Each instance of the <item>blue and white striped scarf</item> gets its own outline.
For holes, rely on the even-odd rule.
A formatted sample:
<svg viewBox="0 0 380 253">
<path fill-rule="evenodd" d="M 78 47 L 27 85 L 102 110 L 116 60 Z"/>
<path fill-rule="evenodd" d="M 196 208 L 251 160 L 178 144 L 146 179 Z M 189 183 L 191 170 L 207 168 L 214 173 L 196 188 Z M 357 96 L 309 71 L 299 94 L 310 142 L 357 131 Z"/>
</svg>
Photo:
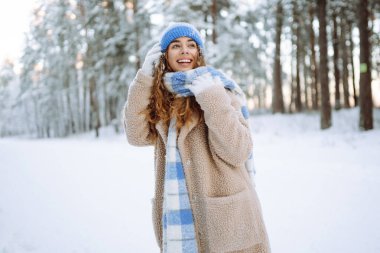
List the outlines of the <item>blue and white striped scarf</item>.
<svg viewBox="0 0 380 253">
<path fill-rule="evenodd" d="M 187 87 L 192 84 L 193 80 L 195 80 L 198 76 L 205 75 L 209 73 L 215 79 L 220 79 L 226 89 L 230 90 L 236 94 L 240 101 L 241 108 L 241 112 L 244 118 L 248 120 L 249 118 L 249 113 L 246 98 L 244 93 L 237 83 L 231 79 L 227 77 L 224 73 L 209 66 L 203 66 L 190 70 L 182 72 L 181 71 L 175 72 L 169 72 L 165 74 L 164 79 L 165 88 L 181 97 L 194 96 L 194 95 Z M 254 176 L 256 173 L 253 161 L 253 152 L 245 163 L 245 166 L 253 181 Z"/>
<path fill-rule="evenodd" d="M 195 233 L 193 217 L 189 199 L 183 167 L 177 144 L 176 121 L 174 117 L 170 122 L 167 141 L 166 152 L 165 178 L 164 187 L 163 217 L 163 253 L 197 253 L 197 243 L 195 237 Z"/>
<path fill-rule="evenodd" d="M 163 253 L 197 253 L 197 243 L 195 237 L 194 221 L 190 204 L 183 167 L 177 144 L 177 139 L 176 122 L 174 118 L 170 121 L 166 150 L 165 180 L 164 187 L 163 217 Z M 184 97 L 193 96 L 193 93 L 185 86 L 191 85 L 193 80 L 199 76 L 210 73 L 213 78 L 219 78 L 225 87 L 233 92 L 239 97 L 241 104 L 241 112 L 244 118 L 248 119 L 249 115 L 247 107 L 245 95 L 239 86 L 232 80 L 228 78 L 221 72 L 211 67 L 200 67 L 184 72 L 169 72 L 165 74 L 164 79 L 165 86 L 172 92 Z M 251 154 L 250 158 L 246 161 L 245 166 L 252 179 L 255 172 L 253 166 L 253 155 Z"/>
</svg>

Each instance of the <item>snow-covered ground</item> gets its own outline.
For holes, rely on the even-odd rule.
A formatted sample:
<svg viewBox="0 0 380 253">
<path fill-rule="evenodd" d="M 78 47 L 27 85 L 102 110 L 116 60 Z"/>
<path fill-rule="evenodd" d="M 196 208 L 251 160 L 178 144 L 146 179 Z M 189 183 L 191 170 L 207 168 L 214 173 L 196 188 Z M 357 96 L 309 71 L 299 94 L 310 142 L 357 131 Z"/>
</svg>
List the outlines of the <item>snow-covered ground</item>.
<svg viewBox="0 0 380 253">
<path fill-rule="evenodd" d="M 123 135 L 113 135 L 109 129 L 104 129 L 100 139 L 94 139 L 91 133 L 64 139 L 32 140 L 16 138 L 0 139 L 0 253 L 7 253 L 113 253 L 158 252 L 151 224 L 151 199 L 153 195 L 153 151 L 152 147 L 142 148 L 130 146 Z M 257 190 L 262 204 L 273 253 L 376 253 L 380 251 L 380 110 L 375 111 L 375 130 L 364 132 L 357 130 L 358 110 L 343 110 L 333 115 L 333 126 L 330 130 L 319 131 L 319 114 L 275 115 L 255 115 L 251 122 L 254 137 Z"/>
</svg>

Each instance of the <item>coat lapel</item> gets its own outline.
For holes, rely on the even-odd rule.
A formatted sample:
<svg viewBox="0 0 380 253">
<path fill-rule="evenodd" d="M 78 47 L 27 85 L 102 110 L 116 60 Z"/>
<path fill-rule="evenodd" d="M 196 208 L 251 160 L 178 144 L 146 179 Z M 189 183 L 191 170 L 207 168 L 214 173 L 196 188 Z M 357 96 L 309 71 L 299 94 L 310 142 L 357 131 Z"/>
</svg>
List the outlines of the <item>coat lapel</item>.
<svg viewBox="0 0 380 253">
<path fill-rule="evenodd" d="M 193 113 L 191 122 L 187 125 L 183 126 L 180 131 L 178 138 L 178 143 L 180 144 L 184 143 L 184 141 L 189 132 L 197 125 L 199 120 L 200 116 L 198 112 L 194 111 Z"/>
<path fill-rule="evenodd" d="M 198 112 L 193 112 L 192 119 L 192 121 L 187 125 L 183 126 L 179 133 L 178 140 L 179 143 L 183 143 L 185 141 L 184 140 L 188 134 L 197 124 L 199 120 L 200 116 Z M 161 121 L 159 121 L 156 126 L 157 131 L 158 131 L 164 141 L 165 147 L 167 143 L 168 131 L 168 126 L 166 125 Z"/>
</svg>

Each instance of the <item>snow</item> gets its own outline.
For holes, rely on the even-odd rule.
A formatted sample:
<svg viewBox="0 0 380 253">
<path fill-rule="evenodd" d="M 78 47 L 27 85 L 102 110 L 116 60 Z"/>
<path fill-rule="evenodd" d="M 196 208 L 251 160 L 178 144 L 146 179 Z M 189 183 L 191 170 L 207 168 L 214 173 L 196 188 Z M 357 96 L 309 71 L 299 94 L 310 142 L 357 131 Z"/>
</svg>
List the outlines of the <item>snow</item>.
<svg viewBox="0 0 380 253">
<path fill-rule="evenodd" d="M 20 138 L 0 139 L 0 253 L 36 252 L 41 253 L 87 253 L 158 252 L 153 232 L 151 218 L 151 200 L 154 188 L 153 153 L 152 147 L 134 147 L 129 145 L 122 134 L 113 134 L 110 128 L 102 129 L 101 139 L 93 139 L 94 132 L 63 139 L 44 140 Z M 256 188 L 260 198 L 273 253 L 318 253 L 355 252 L 380 253 L 380 172 L 379 168 L 380 132 L 380 120 L 375 121 L 375 130 L 364 132 L 358 130 L 358 109 L 334 111 L 332 128 L 324 131 L 319 130 L 319 113 L 285 115 L 254 115 L 251 121 L 255 150 Z M 380 110 L 375 110 L 375 119 L 380 119 Z"/>
</svg>

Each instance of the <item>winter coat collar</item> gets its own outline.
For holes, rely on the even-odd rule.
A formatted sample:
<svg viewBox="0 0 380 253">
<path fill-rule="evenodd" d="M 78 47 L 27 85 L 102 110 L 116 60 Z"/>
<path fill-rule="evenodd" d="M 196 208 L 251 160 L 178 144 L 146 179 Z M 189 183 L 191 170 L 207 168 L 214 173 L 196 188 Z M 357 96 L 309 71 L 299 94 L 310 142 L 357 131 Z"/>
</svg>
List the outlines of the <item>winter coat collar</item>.
<svg viewBox="0 0 380 253">
<path fill-rule="evenodd" d="M 178 139 L 179 142 L 182 143 L 190 131 L 196 126 L 199 121 L 200 117 L 199 113 L 195 111 L 192 115 L 192 119 L 190 123 L 189 124 L 182 127 L 179 134 Z M 167 144 L 168 129 L 168 125 L 163 123 L 162 121 L 159 121 L 156 126 L 156 128 L 163 140 L 165 145 Z"/>
</svg>

